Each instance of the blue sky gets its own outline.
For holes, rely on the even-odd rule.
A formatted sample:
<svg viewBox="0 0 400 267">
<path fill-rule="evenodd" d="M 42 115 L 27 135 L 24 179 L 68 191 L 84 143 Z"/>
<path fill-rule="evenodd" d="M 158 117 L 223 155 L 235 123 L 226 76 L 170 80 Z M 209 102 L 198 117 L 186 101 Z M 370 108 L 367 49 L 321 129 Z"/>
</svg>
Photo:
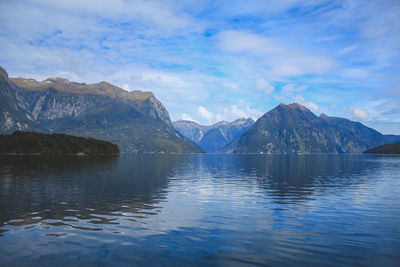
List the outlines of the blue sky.
<svg viewBox="0 0 400 267">
<path fill-rule="evenodd" d="M 0 65 L 6 69 L 11 77 L 27 77 L 43 80 L 48 77 L 60 76 L 73 81 L 91 83 L 105 80 L 128 90 L 152 91 L 168 110 L 173 120 L 184 118 L 208 124 L 221 120 L 231 120 L 241 117 L 257 118 L 280 103 L 298 102 L 308 107 L 316 114 L 324 113 L 359 121 L 384 133 L 400 134 L 400 1 L 302 1 L 292 0 L 270 1 L 205 1 L 201 0 L 173 1 L 103 1 L 75 0 L 65 1 L 39 0 L 35 1 L 13 1 L 1 0 L 0 6 Z"/>
</svg>

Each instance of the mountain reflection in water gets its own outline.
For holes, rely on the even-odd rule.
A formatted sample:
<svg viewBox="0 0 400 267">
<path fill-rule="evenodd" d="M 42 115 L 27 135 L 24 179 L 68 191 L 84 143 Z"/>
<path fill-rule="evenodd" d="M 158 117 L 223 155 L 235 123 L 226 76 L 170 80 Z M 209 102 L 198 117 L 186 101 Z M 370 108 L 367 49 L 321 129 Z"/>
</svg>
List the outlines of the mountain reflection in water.
<svg viewBox="0 0 400 267">
<path fill-rule="evenodd" d="M 0 265 L 108 264 L 185 265 L 244 265 L 317 264 L 340 265 L 400 265 L 400 157 L 383 157 L 368 155 L 186 155 L 124 155 L 114 158 L 0 157 Z"/>
</svg>

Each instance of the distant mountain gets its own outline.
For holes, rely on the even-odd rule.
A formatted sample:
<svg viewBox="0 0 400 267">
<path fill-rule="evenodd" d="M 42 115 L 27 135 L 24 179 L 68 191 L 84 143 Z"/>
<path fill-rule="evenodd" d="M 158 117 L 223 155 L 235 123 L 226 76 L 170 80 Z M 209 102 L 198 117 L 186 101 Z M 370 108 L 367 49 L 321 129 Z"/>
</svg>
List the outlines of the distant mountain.
<svg viewBox="0 0 400 267">
<path fill-rule="evenodd" d="M 16 131 L 12 134 L 8 135 L 0 135 L 0 154 L 29 154 L 52 155 L 118 155 L 120 152 L 118 146 L 109 142 L 98 140 L 91 138 L 87 139 L 82 137 L 78 137 L 64 134 L 46 134 L 34 132 L 26 132 Z"/>
<path fill-rule="evenodd" d="M 367 127 L 358 122 L 354 122 L 343 118 L 331 117 L 323 114 L 319 117 L 314 114 L 304 106 L 295 103 L 290 105 L 280 104 L 257 120 L 255 124 L 246 131 L 237 141 L 226 148 L 226 152 L 237 153 L 360 153 L 372 147 L 387 143 L 387 138 L 376 130 Z"/>
<path fill-rule="evenodd" d="M 379 146 L 365 151 L 365 153 L 378 154 L 400 154 L 400 142 L 396 142 L 398 143 L 392 143 Z"/>
<path fill-rule="evenodd" d="M 185 120 L 174 121 L 173 124 L 174 128 L 180 133 L 188 139 L 197 144 L 199 143 L 206 133 L 213 126 L 206 126 L 200 125 L 197 123 L 193 121 Z"/>
<path fill-rule="evenodd" d="M 219 122 L 210 126 L 205 126 L 197 124 L 196 122 L 183 120 L 177 121 L 173 123 L 178 132 L 179 132 L 190 140 L 197 144 L 202 150 L 209 152 L 219 152 L 223 150 L 223 148 L 241 136 L 241 134 L 254 124 L 254 120 L 250 118 L 246 119 L 242 118 L 231 122 L 227 122 L 225 121 Z"/>
<path fill-rule="evenodd" d="M 60 78 L 50 78 L 40 82 L 31 79 L 15 78 L 9 78 L 5 70 L 1 68 L 0 75 L 0 90 L 1 102 L 0 116 L 1 120 L 0 133 L 10 133 L 16 130 L 33 130 L 51 133 L 62 133 L 105 140 L 118 144 L 122 152 L 146 153 L 161 152 L 200 152 L 199 148 L 174 130 L 169 115 L 162 104 L 156 99 L 152 93 L 137 91 L 129 92 L 106 82 L 102 82 L 93 84 L 77 83 Z"/>
</svg>

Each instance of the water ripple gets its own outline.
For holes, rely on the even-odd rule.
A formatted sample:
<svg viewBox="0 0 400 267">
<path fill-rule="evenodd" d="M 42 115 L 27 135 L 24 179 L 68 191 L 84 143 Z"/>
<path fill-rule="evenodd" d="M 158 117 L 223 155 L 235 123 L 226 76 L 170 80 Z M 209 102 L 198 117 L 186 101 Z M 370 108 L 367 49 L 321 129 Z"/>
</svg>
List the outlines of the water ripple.
<svg viewBox="0 0 400 267">
<path fill-rule="evenodd" d="M 48 159 L 17 157 L 0 159 L 0 265 L 76 265 L 133 263 L 137 265 L 278 265 L 337 265 L 391 266 L 400 265 L 400 157 L 380 157 L 367 155 L 136 155 L 110 159 Z"/>
</svg>

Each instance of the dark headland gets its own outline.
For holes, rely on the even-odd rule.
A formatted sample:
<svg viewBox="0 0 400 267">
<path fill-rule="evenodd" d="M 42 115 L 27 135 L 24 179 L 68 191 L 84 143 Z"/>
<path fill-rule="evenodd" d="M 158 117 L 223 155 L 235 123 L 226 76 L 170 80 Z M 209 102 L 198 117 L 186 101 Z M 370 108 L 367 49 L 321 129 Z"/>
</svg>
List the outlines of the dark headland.
<svg viewBox="0 0 400 267">
<path fill-rule="evenodd" d="M 0 154 L 14 155 L 12 154 L 21 155 L 76 155 L 81 156 L 88 155 L 118 155 L 120 151 L 118 146 L 110 142 L 90 138 L 86 138 L 62 134 L 46 134 L 34 132 L 29 132 L 15 131 L 14 133 L 7 135 L 0 135 Z"/>
<path fill-rule="evenodd" d="M 392 143 L 379 146 L 368 150 L 363 153 L 381 154 L 400 154 L 400 142 L 395 142 L 397 143 Z"/>
</svg>

